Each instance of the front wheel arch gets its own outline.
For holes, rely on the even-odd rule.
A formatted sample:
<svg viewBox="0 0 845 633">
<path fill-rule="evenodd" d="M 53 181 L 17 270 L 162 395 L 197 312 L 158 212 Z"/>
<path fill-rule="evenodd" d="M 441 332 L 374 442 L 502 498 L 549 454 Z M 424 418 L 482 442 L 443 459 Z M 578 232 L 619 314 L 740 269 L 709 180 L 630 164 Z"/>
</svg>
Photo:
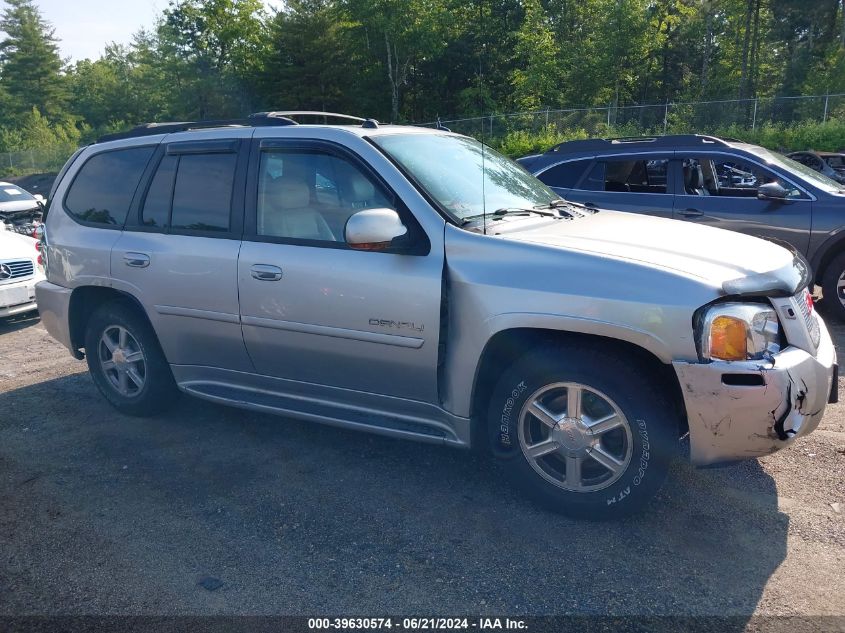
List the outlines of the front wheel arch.
<svg viewBox="0 0 845 633">
<path fill-rule="evenodd" d="M 598 349 L 621 353 L 630 357 L 640 364 L 663 385 L 668 399 L 677 412 L 680 423 L 679 433 L 682 437 L 689 430 L 682 390 L 676 373 L 672 365 L 663 362 L 651 352 L 630 342 L 603 336 L 556 330 L 529 328 L 515 328 L 497 332 L 486 344 L 478 363 L 473 384 L 471 404 L 472 434 L 472 445 L 486 451 L 486 413 L 490 394 L 501 373 L 502 369 L 511 365 L 521 356 L 531 350 L 546 346 L 586 343 Z"/>
</svg>

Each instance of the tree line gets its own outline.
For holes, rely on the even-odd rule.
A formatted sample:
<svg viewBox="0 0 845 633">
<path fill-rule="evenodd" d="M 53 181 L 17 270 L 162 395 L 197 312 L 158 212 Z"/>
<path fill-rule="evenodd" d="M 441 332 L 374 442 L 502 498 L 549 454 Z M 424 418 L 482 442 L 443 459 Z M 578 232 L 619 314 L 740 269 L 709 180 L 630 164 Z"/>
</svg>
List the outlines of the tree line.
<svg viewBox="0 0 845 633">
<path fill-rule="evenodd" d="M 101 134 L 149 121 L 238 118 L 255 111 L 274 109 L 309 109 L 343 112 L 395 122 L 430 121 L 434 118 L 573 106 L 604 106 L 845 92 L 845 0 L 288 0 L 281 11 L 269 11 L 260 0 L 171 0 L 150 30 L 138 30 L 130 44 L 109 44 L 100 58 L 68 62 L 62 58 L 53 28 L 33 0 L 6 0 L 0 28 L 0 152 L 82 142 Z"/>
</svg>

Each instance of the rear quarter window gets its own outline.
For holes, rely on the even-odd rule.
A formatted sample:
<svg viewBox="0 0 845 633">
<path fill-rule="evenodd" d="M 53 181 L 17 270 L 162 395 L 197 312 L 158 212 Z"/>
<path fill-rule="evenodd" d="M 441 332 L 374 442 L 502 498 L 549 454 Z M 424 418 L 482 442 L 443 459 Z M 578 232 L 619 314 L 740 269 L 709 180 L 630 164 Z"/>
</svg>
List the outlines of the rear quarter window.
<svg viewBox="0 0 845 633">
<path fill-rule="evenodd" d="M 147 146 L 103 152 L 95 155 L 87 160 L 76 175 L 64 200 L 64 207 L 71 216 L 82 222 L 105 226 L 122 227 L 125 220 L 135 192 L 148 162 L 154 150 L 153 146 Z"/>
<path fill-rule="evenodd" d="M 550 168 L 537 176 L 539 180 L 550 187 L 565 188 L 573 188 L 578 182 L 593 159 L 589 159 L 570 161 L 562 163 Z"/>
</svg>

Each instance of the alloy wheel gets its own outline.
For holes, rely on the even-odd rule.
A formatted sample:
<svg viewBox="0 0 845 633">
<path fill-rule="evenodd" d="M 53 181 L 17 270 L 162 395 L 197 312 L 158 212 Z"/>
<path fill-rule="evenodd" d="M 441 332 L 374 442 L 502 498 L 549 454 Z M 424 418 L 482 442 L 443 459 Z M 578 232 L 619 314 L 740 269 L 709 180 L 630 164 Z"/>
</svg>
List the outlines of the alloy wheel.
<svg viewBox="0 0 845 633">
<path fill-rule="evenodd" d="M 146 381 L 146 360 L 141 347 L 137 340 L 124 326 L 112 325 L 105 329 L 100 339 L 98 347 L 98 358 L 104 374 L 112 387 L 122 396 L 131 397 L 141 392 Z"/>
<path fill-rule="evenodd" d="M 633 451 L 632 431 L 627 418 L 608 396 L 588 386 L 572 382 L 548 384 L 530 396 L 521 409 L 518 428 L 520 445 L 524 455 L 533 469 L 546 480 L 563 489 L 574 492 L 589 492 L 605 488 L 616 482 L 625 472 L 630 462 Z"/>
</svg>

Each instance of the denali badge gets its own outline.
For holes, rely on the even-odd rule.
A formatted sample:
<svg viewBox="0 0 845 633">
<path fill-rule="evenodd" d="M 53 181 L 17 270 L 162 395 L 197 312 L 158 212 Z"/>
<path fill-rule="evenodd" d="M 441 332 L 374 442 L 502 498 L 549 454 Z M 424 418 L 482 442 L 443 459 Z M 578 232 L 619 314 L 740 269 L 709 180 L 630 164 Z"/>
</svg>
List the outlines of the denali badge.
<svg viewBox="0 0 845 633">
<path fill-rule="evenodd" d="M 413 322 L 399 322 L 391 320 L 375 319 L 370 318 L 369 321 L 369 325 L 379 327 L 395 329 L 408 329 L 420 332 L 424 332 L 424 326 L 422 323 L 418 326 Z"/>
</svg>

